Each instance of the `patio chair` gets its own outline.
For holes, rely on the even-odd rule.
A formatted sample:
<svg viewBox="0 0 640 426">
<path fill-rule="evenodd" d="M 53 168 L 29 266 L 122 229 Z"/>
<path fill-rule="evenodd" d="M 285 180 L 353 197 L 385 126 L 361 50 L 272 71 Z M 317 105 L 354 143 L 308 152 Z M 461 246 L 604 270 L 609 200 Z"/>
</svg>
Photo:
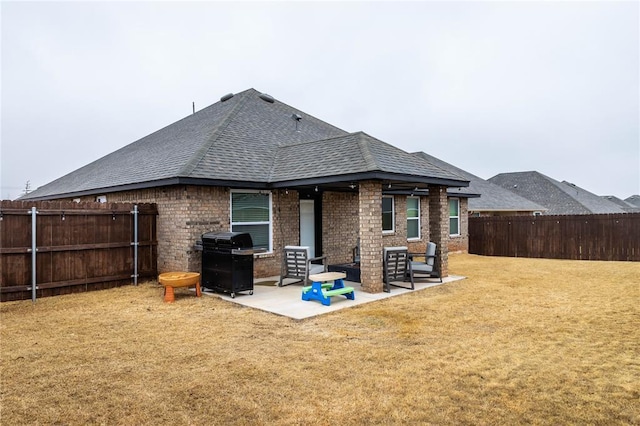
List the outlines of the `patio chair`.
<svg viewBox="0 0 640 426">
<path fill-rule="evenodd" d="M 432 242 L 428 242 L 426 248 L 426 254 L 418 253 L 410 253 L 409 255 L 411 260 L 410 262 L 412 273 L 415 279 L 426 278 L 438 278 L 442 284 L 442 279 L 436 265 L 436 244 Z M 419 257 L 425 256 L 425 262 L 413 261 L 413 257 Z"/>
<path fill-rule="evenodd" d="M 310 285 L 309 275 L 327 272 L 326 256 L 309 258 L 309 246 L 285 246 L 284 251 L 283 260 L 279 285 L 281 288 L 284 284 L 283 282 L 285 278 L 292 278 L 297 280 L 286 285 L 302 282 L 305 285 Z M 323 261 L 320 265 L 312 262 Z"/>
<path fill-rule="evenodd" d="M 384 285 L 383 291 L 390 292 L 390 286 L 392 286 L 409 289 L 409 287 L 392 283 L 399 281 L 406 282 L 407 278 L 409 278 L 411 285 L 410 290 L 414 289 L 414 283 L 409 256 L 408 249 L 405 245 L 404 247 L 385 247 L 383 251 Z"/>
<path fill-rule="evenodd" d="M 360 237 L 359 239 L 358 237 L 356 246 L 353 249 L 353 263 L 360 263 Z"/>
</svg>

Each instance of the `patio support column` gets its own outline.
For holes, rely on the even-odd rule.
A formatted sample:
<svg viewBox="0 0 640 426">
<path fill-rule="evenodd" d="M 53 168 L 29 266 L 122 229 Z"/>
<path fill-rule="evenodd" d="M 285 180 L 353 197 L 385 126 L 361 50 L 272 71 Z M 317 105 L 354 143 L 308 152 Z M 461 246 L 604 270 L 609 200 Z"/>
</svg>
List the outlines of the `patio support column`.
<svg viewBox="0 0 640 426">
<path fill-rule="evenodd" d="M 379 293 L 383 291 L 382 226 L 382 186 L 381 182 L 375 181 L 364 181 L 359 183 L 359 222 L 361 282 L 363 291 L 371 293 Z"/>
<path fill-rule="evenodd" d="M 437 247 L 436 252 L 436 266 L 442 277 L 448 276 L 448 252 L 449 230 L 449 213 L 447 193 L 447 187 L 436 185 L 429 185 L 429 228 L 430 240 L 435 243 Z"/>
</svg>

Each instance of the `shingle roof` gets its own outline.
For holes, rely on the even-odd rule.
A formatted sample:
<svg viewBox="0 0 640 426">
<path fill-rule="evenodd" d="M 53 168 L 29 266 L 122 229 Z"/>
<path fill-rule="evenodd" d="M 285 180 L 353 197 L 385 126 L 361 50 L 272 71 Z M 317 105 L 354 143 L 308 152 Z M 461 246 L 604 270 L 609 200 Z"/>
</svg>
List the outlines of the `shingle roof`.
<svg viewBox="0 0 640 426">
<path fill-rule="evenodd" d="M 637 207 L 640 207 L 640 195 L 633 195 L 623 200 L 626 201 L 628 203 Z"/>
<path fill-rule="evenodd" d="M 491 177 L 489 181 L 543 206 L 549 210 L 543 214 L 555 215 L 576 214 L 622 213 L 625 211 L 614 203 L 607 200 L 566 181 L 560 182 L 535 171 L 524 172 L 504 173 Z"/>
<path fill-rule="evenodd" d="M 637 206 L 619 198 L 615 196 L 611 195 L 606 195 L 608 196 L 600 196 L 603 198 L 611 202 L 616 204 L 624 210 L 624 211 L 629 212 L 640 212 L 640 206 Z"/>
<path fill-rule="evenodd" d="M 457 175 L 440 169 L 424 161 L 418 164 L 410 154 L 360 132 L 349 133 L 270 97 L 266 97 L 254 89 L 249 89 L 203 109 L 39 188 L 23 198 L 42 199 L 77 195 L 180 183 L 245 186 L 250 183 L 267 187 L 286 181 L 350 175 L 355 179 L 359 173 L 378 173 L 394 175 L 400 180 L 466 186 L 466 181 Z"/>
<path fill-rule="evenodd" d="M 546 208 L 501 187 L 437 158 L 423 152 L 418 152 L 413 154 L 418 156 L 442 168 L 458 175 L 469 181 L 469 187 L 465 188 L 456 188 L 449 191 L 452 196 L 457 193 L 468 194 L 479 194 L 481 197 L 469 198 L 469 211 L 503 211 L 507 212 L 526 211 L 534 212 L 537 211 L 544 212 Z"/>
<path fill-rule="evenodd" d="M 355 132 L 343 136 L 317 141 L 287 145 L 279 148 L 275 166 L 272 171 L 272 182 L 297 180 L 322 176 L 326 177 L 369 172 L 382 172 L 390 175 L 405 175 L 414 176 L 419 181 L 426 177 L 439 179 L 465 181 L 462 177 L 442 169 L 423 159 L 417 158 L 402 150 L 381 141 L 363 132 Z"/>
</svg>

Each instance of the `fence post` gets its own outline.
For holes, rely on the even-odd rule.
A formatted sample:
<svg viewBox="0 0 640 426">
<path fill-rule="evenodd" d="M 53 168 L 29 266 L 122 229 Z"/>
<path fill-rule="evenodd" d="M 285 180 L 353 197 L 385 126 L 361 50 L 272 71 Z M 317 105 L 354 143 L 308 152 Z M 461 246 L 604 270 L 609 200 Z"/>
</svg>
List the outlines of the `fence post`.
<svg viewBox="0 0 640 426">
<path fill-rule="evenodd" d="M 139 246 L 138 239 L 138 207 L 136 203 L 132 212 L 134 219 L 134 241 L 132 244 L 134 248 L 134 272 L 133 276 L 134 280 L 134 285 L 138 286 L 138 244 Z"/>
<path fill-rule="evenodd" d="M 32 245 L 31 249 L 32 259 L 32 284 L 31 288 L 32 292 L 32 302 L 35 303 L 36 299 L 37 282 L 36 269 L 36 257 L 37 253 L 36 240 L 36 220 L 37 212 L 36 207 L 32 207 L 30 213 L 31 211 L 32 223 Z"/>
</svg>

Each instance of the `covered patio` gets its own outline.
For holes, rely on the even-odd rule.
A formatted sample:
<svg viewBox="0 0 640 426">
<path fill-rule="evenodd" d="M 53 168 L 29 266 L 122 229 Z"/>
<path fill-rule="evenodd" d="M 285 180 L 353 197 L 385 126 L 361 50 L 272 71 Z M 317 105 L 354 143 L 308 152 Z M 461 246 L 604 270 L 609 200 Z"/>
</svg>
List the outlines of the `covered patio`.
<svg viewBox="0 0 640 426">
<path fill-rule="evenodd" d="M 239 293 L 232 299 L 229 294 L 213 292 L 205 289 L 202 294 L 206 296 L 216 296 L 226 301 L 247 307 L 253 308 L 298 320 L 309 318 L 393 297 L 405 295 L 412 292 L 423 290 L 465 278 L 461 276 L 446 276 L 441 283 L 436 280 L 420 281 L 415 281 L 415 290 L 394 287 L 389 294 L 385 292 L 373 293 L 367 292 L 363 290 L 360 283 L 345 281 L 345 285 L 353 287 L 355 292 L 355 300 L 349 300 L 342 296 L 333 297 L 330 306 L 323 305 L 317 301 L 305 301 L 301 300 L 302 284 L 295 284 L 282 287 L 277 286 L 278 276 L 254 280 L 254 294 Z"/>
<path fill-rule="evenodd" d="M 362 292 L 377 294 L 383 292 L 383 248 L 407 246 L 410 253 L 425 253 L 427 242 L 433 242 L 436 246 L 435 268 L 443 278 L 448 276 L 449 209 L 447 188 L 460 186 L 466 184 L 455 180 L 428 176 L 404 175 L 378 172 L 357 177 L 362 180 L 346 180 L 341 175 L 306 181 L 288 182 L 285 191 L 299 194 L 292 202 L 291 210 L 297 211 L 303 200 L 310 199 L 316 202 L 315 251 L 326 256 L 329 265 L 354 263 L 353 248 L 359 248 L 359 262 L 360 282 L 356 284 Z M 282 235 L 282 247 L 289 245 L 310 246 L 303 239 L 304 232 L 297 225 L 302 222 L 300 216 L 286 217 L 287 226 Z M 418 238 L 410 238 L 407 231 L 407 203 L 409 198 L 417 200 L 420 232 Z M 385 231 L 383 224 L 383 198 L 392 199 L 393 207 L 393 231 Z M 282 249 L 277 247 L 276 252 L 280 264 Z"/>
</svg>

